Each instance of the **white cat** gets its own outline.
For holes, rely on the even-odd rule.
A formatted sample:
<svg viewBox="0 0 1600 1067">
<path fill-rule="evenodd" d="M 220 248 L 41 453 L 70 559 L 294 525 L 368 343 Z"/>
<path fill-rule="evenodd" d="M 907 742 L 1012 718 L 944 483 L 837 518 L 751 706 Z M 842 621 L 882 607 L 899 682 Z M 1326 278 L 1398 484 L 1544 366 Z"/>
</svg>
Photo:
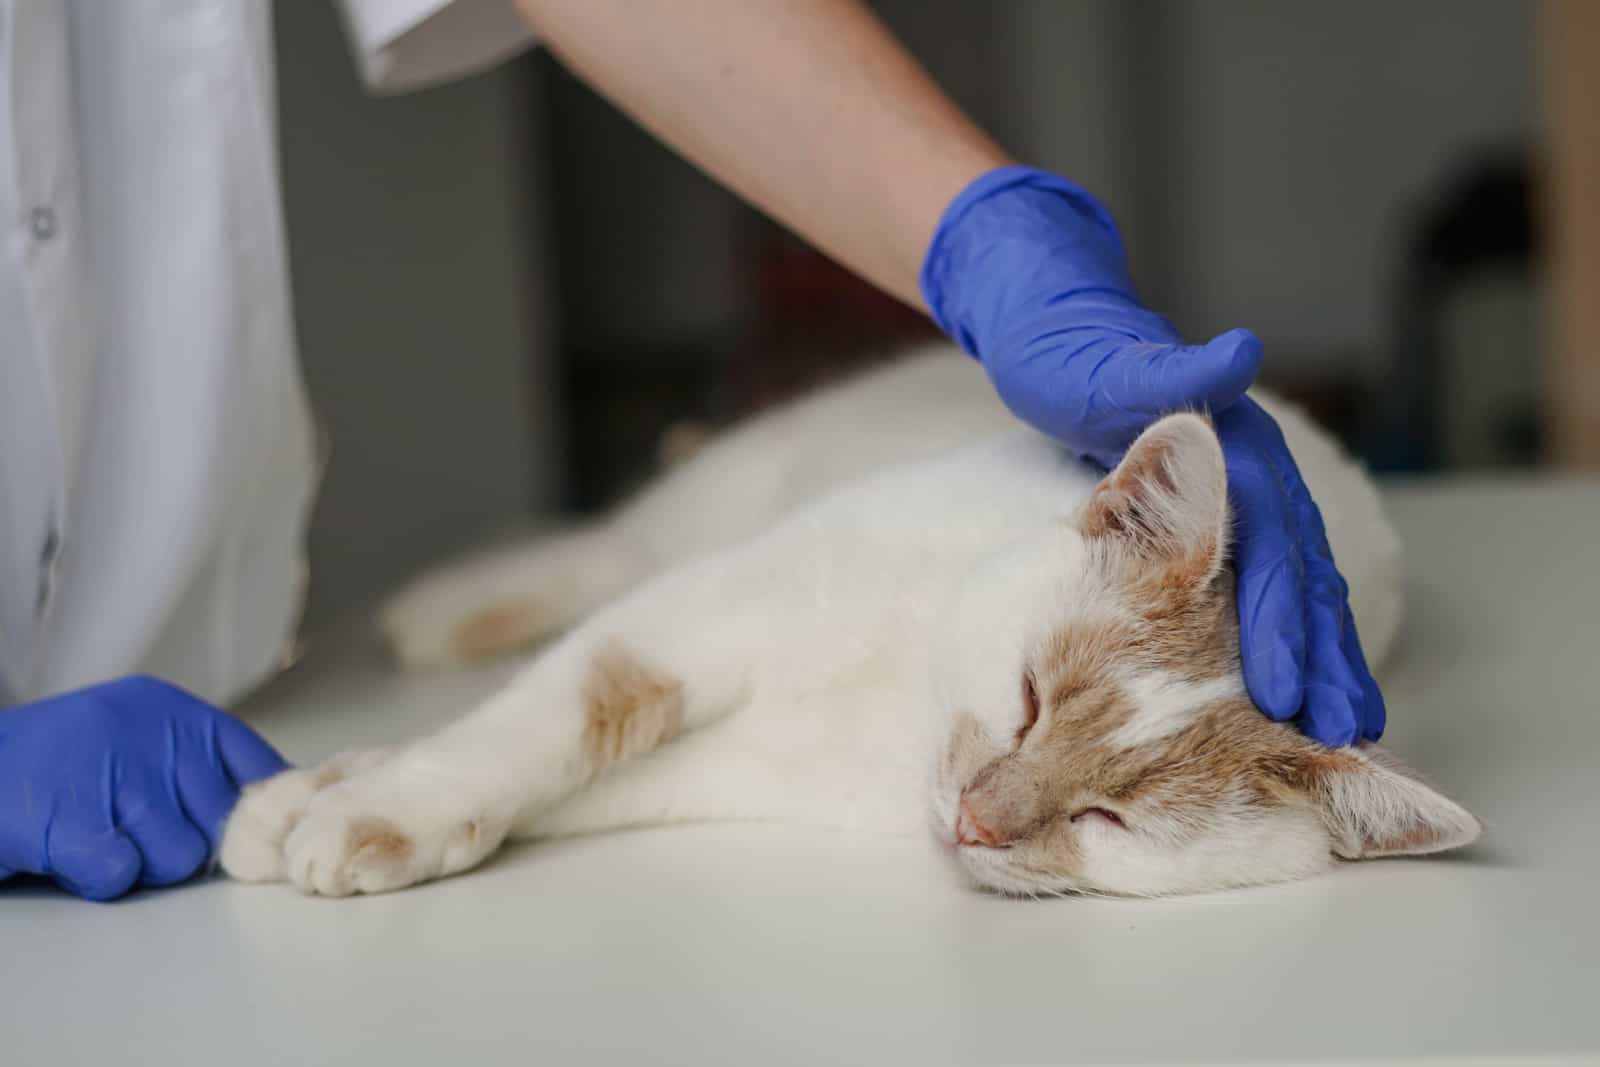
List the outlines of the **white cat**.
<svg viewBox="0 0 1600 1067">
<path fill-rule="evenodd" d="M 345 755 L 316 770 L 293 770 L 247 790 L 228 827 L 220 860 L 239 879 L 289 881 L 325 896 L 390 890 L 472 868 L 506 840 L 687 820 L 778 820 L 926 835 L 983 885 L 1009 892 L 1180 893 L 1306 876 L 1345 858 L 1438 851 L 1473 841 L 1479 823 L 1374 746 L 1330 751 L 1267 719 L 1249 703 L 1240 673 L 1232 576 L 1225 562 L 1230 522 L 1222 451 L 1206 418 L 1179 413 L 1154 424 L 1103 481 L 1004 412 L 973 362 L 941 347 L 749 423 L 723 437 L 602 523 L 426 576 L 393 602 L 382 623 L 403 661 L 444 665 L 530 642 L 576 623 L 479 709 L 434 735 L 392 751 Z M 1398 544 L 1368 480 L 1296 412 L 1267 399 L 1322 510 L 1373 663 L 1382 659 L 1400 622 Z"/>
</svg>

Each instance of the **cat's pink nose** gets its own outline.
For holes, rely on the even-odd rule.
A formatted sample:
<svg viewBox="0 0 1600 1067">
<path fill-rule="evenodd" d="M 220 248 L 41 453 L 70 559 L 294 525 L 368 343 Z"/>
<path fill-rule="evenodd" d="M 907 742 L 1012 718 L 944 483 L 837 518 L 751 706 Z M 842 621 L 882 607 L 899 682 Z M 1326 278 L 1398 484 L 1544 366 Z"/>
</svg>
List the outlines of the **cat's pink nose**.
<svg viewBox="0 0 1600 1067">
<path fill-rule="evenodd" d="M 1000 836 L 983 824 L 973 813 L 967 801 L 964 797 L 960 802 L 956 827 L 957 844 L 987 847 L 998 847 L 1001 843 Z"/>
</svg>

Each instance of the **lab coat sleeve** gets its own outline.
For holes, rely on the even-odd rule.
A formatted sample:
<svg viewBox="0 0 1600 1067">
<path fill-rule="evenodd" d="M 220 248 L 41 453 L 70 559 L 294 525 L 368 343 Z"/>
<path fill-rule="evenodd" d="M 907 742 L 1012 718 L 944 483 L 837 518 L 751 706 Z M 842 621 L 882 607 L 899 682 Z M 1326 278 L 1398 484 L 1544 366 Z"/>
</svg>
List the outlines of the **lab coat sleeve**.
<svg viewBox="0 0 1600 1067">
<path fill-rule="evenodd" d="M 463 77 L 494 66 L 530 46 L 533 37 L 513 8 L 512 0 L 338 0 L 361 75 L 370 91 L 381 94 L 400 93 Z"/>
</svg>

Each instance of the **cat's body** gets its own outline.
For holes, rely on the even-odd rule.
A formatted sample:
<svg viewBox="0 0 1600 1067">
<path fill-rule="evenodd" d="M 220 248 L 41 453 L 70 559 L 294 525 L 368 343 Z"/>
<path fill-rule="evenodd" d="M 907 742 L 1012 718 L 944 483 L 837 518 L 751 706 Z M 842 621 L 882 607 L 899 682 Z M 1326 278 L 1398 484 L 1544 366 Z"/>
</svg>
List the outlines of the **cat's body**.
<svg viewBox="0 0 1600 1067">
<path fill-rule="evenodd" d="M 1190 416 L 1161 422 L 1106 482 L 1003 412 L 972 362 L 941 348 L 735 429 L 603 523 L 430 575 L 394 602 L 383 621 L 403 660 L 445 664 L 527 642 L 589 616 L 545 650 L 503 691 L 466 719 L 397 753 L 345 757 L 316 772 L 293 772 L 249 791 L 229 829 L 222 862 L 241 878 L 289 877 L 306 890 L 332 894 L 393 888 L 471 867 L 507 836 L 532 837 L 683 820 L 782 820 L 905 834 L 935 832 L 978 880 L 1003 889 L 1160 893 L 1292 877 L 1326 867 L 1330 856 L 1448 848 L 1477 833 L 1471 818 L 1376 755 L 1326 753 L 1254 712 L 1239 680 L 1221 457 L 1208 425 Z M 1365 477 L 1294 411 L 1273 409 L 1321 507 L 1371 656 L 1380 660 L 1399 623 L 1398 544 Z M 1367 796 L 1383 814 L 1405 809 L 1405 825 L 1374 829 L 1357 801 Z"/>
</svg>

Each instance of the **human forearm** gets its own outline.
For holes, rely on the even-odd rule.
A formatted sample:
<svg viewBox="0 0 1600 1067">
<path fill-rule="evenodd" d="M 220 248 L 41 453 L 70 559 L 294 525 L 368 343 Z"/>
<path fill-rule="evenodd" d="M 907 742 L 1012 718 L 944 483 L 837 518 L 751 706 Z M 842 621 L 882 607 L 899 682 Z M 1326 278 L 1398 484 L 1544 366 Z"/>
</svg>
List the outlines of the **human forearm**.
<svg viewBox="0 0 1600 1067">
<path fill-rule="evenodd" d="M 546 46 L 630 115 L 707 172 L 878 286 L 911 304 L 923 306 L 916 278 L 943 207 L 977 175 L 1010 161 L 1000 148 L 960 112 L 863 4 L 847 0 L 517 0 L 518 9 Z"/>
</svg>

